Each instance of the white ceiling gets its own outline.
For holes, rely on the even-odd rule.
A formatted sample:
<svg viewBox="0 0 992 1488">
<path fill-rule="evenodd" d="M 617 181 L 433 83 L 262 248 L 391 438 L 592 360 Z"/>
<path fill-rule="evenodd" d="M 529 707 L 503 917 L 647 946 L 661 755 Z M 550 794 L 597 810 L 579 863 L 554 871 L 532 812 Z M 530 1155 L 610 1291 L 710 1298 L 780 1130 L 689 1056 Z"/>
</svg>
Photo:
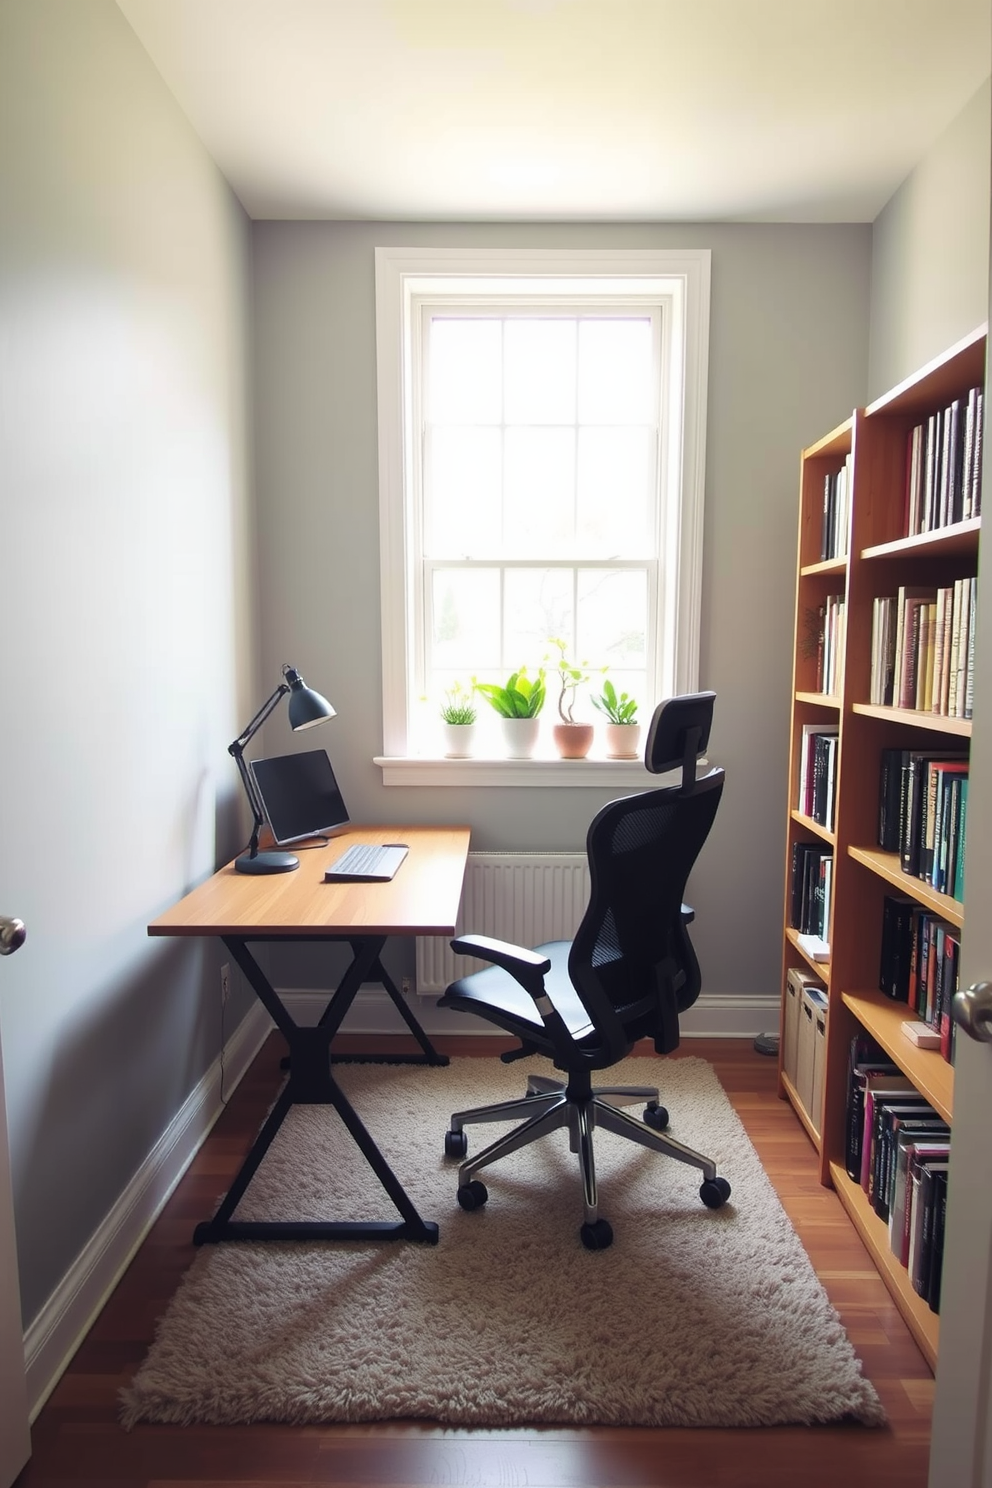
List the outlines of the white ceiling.
<svg viewBox="0 0 992 1488">
<path fill-rule="evenodd" d="M 986 78 L 992 65 L 992 6 L 988 0 L 118 0 L 121 9 L 249 214 L 256 218 L 628 221 L 688 220 L 869 221 Z"/>
</svg>

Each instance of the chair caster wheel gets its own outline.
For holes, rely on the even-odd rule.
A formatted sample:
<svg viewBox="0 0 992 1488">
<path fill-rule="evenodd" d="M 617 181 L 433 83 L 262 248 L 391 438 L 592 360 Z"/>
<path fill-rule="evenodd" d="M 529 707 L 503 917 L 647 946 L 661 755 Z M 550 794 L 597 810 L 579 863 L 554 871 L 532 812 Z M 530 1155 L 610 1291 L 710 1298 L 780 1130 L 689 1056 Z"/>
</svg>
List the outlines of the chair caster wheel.
<svg viewBox="0 0 992 1488">
<path fill-rule="evenodd" d="M 464 1211 L 471 1212 L 484 1206 L 488 1198 L 488 1190 L 480 1180 L 473 1180 L 466 1185 L 458 1188 L 457 1193 L 457 1201 Z"/>
<path fill-rule="evenodd" d="M 669 1114 L 666 1108 L 655 1101 L 650 1101 L 645 1108 L 643 1116 L 645 1123 L 658 1131 L 663 1131 L 667 1128 L 669 1121 Z"/>
<path fill-rule="evenodd" d="M 705 1180 L 700 1187 L 699 1195 L 703 1203 L 710 1209 L 718 1209 L 728 1200 L 731 1194 L 731 1186 L 725 1178 L 719 1176 L 711 1180 Z"/>
<path fill-rule="evenodd" d="M 452 1158 L 463 1158 L 467 1153 L 467 1136 L 464 1131 L 448 1130 L 445 1135 L 444 1144 L 445 1156 Z"/>
<path fill-rule="evenodd" d="M 612 1244 L 614 1237 L 612 1227 L 606 1219 L 598 1219 L 594 1224 L 585 1223 L 581 1228 L 580 1235 L 583 1246 L 588 1250 L 593 1251 L 604 1250 Z"/>
</svg>

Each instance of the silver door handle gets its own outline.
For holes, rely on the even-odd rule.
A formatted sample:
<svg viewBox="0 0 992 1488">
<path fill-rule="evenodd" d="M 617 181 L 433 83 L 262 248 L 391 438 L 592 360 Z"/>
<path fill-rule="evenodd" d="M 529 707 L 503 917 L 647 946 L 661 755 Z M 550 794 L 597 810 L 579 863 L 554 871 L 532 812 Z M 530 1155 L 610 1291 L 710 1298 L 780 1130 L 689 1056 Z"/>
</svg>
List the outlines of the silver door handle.
<svg viewBox="0 0 992 1488">
<path fill-rule="evenodd" d="M 978 1041 L 992 1042 L 992 982 L 979 982 L 957 992 L 952 999 L 952 1014 L 956 1023 L 971 1037 Z"/>
<path fill-rule="evenodd" d="M 23 944 L 26 937 L 26 928 L 21 920 L 0 915 L 0 955 L 8 955 L 15 951 Z"/>
</svg>

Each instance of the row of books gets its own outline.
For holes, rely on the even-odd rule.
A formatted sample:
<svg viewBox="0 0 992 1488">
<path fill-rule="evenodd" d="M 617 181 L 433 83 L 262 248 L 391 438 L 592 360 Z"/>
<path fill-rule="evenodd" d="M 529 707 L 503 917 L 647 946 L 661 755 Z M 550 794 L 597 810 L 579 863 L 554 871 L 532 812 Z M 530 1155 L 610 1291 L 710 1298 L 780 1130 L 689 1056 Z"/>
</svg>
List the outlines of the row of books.
<svg viewBox="0 0 992 1488">
<path fill-rule="evenodd" d="M 974 386 L 965 397 L 956 399 L 948 406 L 931 414 L 926 420 L 909 430 L 906 467 L 905 534 L 911 536 L 981 515 L 981 495 L 983 389 Z"/>
<path fill-rule="evenodd" d="M 873 603 L 872 636 L 870 663 L 870 702 L 875 705 L 914 709 L 952 717 L 972 717 L 974 670 L 974 636 L 977 578 L 962 578 L 945 587 L 902 586 L 895 596 L 875 596 Z"/>
<path fill-rule="evenodd" d="M 849 452 L 843 468 L 825 476 L 820 555 L 821 561 L 847 556 L 848 534 L 850 512 L 850 497 L 852 482 L 852 456 Z"/>
<path fill-rule="evenodd" d="M 838 725 L 803 724 L 799 762 L 798 810 L 829 830 L 833 830 L 835 811 L 838 739 Z"/>
<path fill-rule="evenodd" d="M 963 900 L 969 781 L 968 755 L 964 750 L 909 750 L 887 747 L 880 752 L 878 843 L 883 850 L 899 854 L 901 870 L 958 900 Z"/>
<path fill-rule="evenodd" d="M 839 695 L 841 688 L 841 670 L 843 653 L 846 604 L 843 595 L 832 595 L 815 611 L 808 612 L 807 622 L 811 635 L 811 644 L 816 654 L 816 671 L 815 690 L 831 696 Z"/>
<path fill-rule="evenodd" d="M 851 1040 L 847 1112 L 846 1165 L 848 1175 L 861 1186 L 874 1213 L 887 1228 L 890 1251 L 907 1270 L 914 1288 L 934 1312 L 939 1312 L 951 1129 L 869 1036 L 861 1033 Z"/>
<path fill-rule="evenodd" d="M 829 932 L 832 886 L 833 848 L 823 842 L 795 842 L 792 850 L 790 889 L 790 925 L 802 934 L 828 941 Z"/>
<path fill-rule="evenodd" d="M 947 1062 L 953 1063 L 955 1050 L 955 1023 L 951 1013 L 952 999 L 959 986 L 960 931 L 933 912 L 904 896 L 886 896 L 884 900 L 878 988 L 892 1000 L 906 1003 L 918 1019 L 938 1035 L 940 1052 Z"/>
</svg>

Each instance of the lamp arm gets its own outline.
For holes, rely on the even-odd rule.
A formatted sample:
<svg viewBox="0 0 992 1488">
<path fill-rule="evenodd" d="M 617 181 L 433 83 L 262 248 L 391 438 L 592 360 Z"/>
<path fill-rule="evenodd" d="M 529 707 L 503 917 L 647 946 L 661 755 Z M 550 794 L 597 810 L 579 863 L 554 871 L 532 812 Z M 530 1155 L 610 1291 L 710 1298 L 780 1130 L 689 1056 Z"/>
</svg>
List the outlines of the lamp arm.
<svg viewBox="0 0 992 1488">
<path fill-rule="evenodd" d="M 281 698 L 291 690 L 287 682 L 281 682 L 277 688 L 257 712 L 243 731 L 238 737 L 228 748 L 231 755 L 237 759 L 239 751 L 243 751 L 254 735 L 271 713 Z"/>
<path fill-rule="evenodd" d="M 246 795 L 252 810 L 254 822 L 248 852 L 251 858 L 257 857 L 259 834 L 264 821 L 264 810 L 258 796 L 257 790 L 244 760 L 244 751 L 252 738 L 290 688 L 286 682 L 282 682 L 262 706 L 243 731 L 228 747 L 229 754 L 235 759 Z"/>
</svg>

